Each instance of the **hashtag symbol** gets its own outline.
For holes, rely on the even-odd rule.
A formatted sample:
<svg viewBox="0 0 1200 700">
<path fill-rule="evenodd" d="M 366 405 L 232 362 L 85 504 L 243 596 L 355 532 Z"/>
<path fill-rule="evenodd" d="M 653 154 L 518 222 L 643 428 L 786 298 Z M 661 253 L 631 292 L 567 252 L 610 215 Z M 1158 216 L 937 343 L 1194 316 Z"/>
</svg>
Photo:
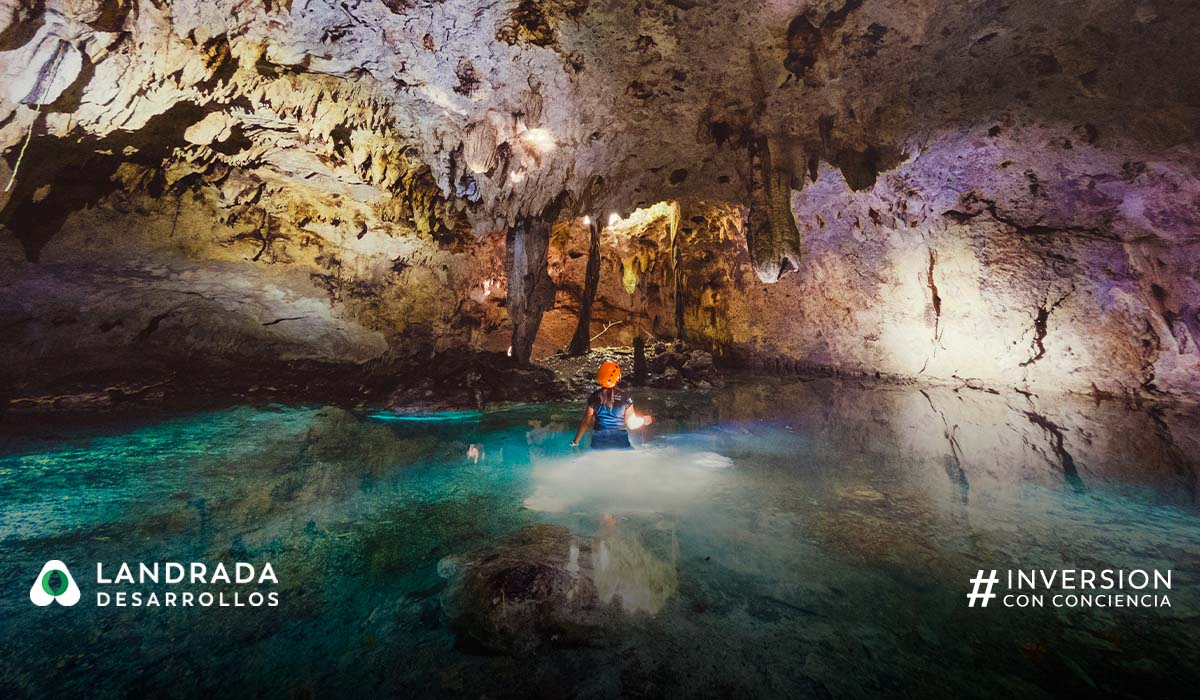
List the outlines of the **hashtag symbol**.
<svg viewBox="0 0 1200 700">
<path fill-rule="evenodd" d="M 991 592 L 993 587 L 999 580 L 996 570 L 991 570 L 989 576 L 985 577 L 983 570 L 978 570 L 977 576 L 969 580 L 973 585 L 972 592 L 967 595 L 969 603 L 969 607 L 975 607 L 976 602 L 980 601 L 980 607 L 986 607 L 991 599 L 997 596 Z M 981 593 L 980 592 L 981 587 L 985 590 Z"/>
</svg>

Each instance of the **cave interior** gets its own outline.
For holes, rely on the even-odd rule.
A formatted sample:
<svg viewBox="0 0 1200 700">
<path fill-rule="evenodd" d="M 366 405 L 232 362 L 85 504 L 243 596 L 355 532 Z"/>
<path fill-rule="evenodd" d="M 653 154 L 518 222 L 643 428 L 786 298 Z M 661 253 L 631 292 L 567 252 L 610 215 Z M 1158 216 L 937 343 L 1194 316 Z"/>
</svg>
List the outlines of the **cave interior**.
<svg viewBox="0 0 1200 700">
<path fill-rule="evenodd" d="M 1029 562 L 1173 565 L 1181 581 L 1200 570 L 1200 60 L 1200 2 L 1170 0 L 0 0 L 0 443 L 0 534 L 30 553 L 93 542 L 76 555 L 136 559 L 128 533 L 144 533 L 159 557 L 276 557 L 291 615 L 347 655 L 364 638 L 405 640 L 365 651 L 355 684 L 299 651 L 284 686 L 296 697 L 337 696 L 337 688 L 444 698 L 465 687 L 496 698 L 521 685 L 551 698 L 563 686 L 645 697 L 984 697 L 989 695 L 1167 697 L 1200 677 L 1195 598 L 1153 620 L 1020 618 L 947 644 L 937 635 L 980 629 L 962 616 L 966 575 L 1014 553 L 1000 534 L 1021 532 Z M 514 561 L 553 597 L 603 550 L 641 562 L 636 613 L 713 636 L 733 635 L 743 653 L 768 626 L 782 637 L 769 663 L 739 657 L 747 676 L 710 674 L 704 643 L 673 657 L 650 641 L 609 664 L 619 675 L 589 687 L 579 646 L 522 666 L 550 622 L 500 622 L 475 608 L 500 561 Z M 626 463 L 560 461 L 601 360 L 617 360 L 656 421 Z M 199 687 L 228 691 L 234 674 L 267 682 L 248 659 L 222 677 L 199 650 L 160 675 L 128 675 L 142 655 L 98 681 L 114 697 L 167 688 L 165 679 L 210 674 Z M 46 427 L 101 418 L 130 432 L 85 454 L 100 475 L 76 484 L 69 442 Z M 318 569 L 349 590 L 348 571 L 368 571 L 364 593 L 327 616 L 300 589 L 321 590 Z M 831 622 L 847 579 L 864 600 L 892 600 L 898 619 Z M 744 473 L 736 517 L 712 513 L 704 536 L 682 515 Z M 386 502 L 367 486 L 420 478 L 445 500 Z M 898 648 L 947 660 L 944 685 L 889 663 Z M 548 603 L 591 639 L 612 626 L 557 599 Z M 227 621 L 246 645 L 278 643 L 284 633 Z M 619 504 L 592 513 L 566 484 L 587 484 Z M 974 664 L 1009 664 L 990 692 L 971 685 Z M 142 654 L 163 632 L 128 627 L 123 654 Z M 27 587 L 24 559 L 0 554 L 0 579 Z M 232 411 L 142 428 L 143 422 L 200 406 Z M 196 649 L 229 648 L 219 628 L 195 627 Z M 616 584 L 597 568 L 582 595 L 605 600 Z M 454 476 L 399 469 L 453 455 Z M 41 687 L 0 673 L 0 696 Z M 150 475 L 132 491 L 105 491 L 133 472 Z M 795 456 L 800 481 L 769 481 Z M 811 579 L 756 579 L 772 565 Z M 415 659 L 410 675 L 396 672 L 395 648 Z M 527 493 L 496 477 L 505 469 L 529 481 Z M 85 689 L 85 668 L 68 659 L 65 674 Z M 50 642 L 15 617 L 11 634 Z M 501 656 L 459 655 L 465 640 Z M 161 463 L 189 476 L 157 480 Z M 65 524 L 43 531 L 30 514 Z M 574 507 L 593 520 L 550 514 Z"/>
</svg>

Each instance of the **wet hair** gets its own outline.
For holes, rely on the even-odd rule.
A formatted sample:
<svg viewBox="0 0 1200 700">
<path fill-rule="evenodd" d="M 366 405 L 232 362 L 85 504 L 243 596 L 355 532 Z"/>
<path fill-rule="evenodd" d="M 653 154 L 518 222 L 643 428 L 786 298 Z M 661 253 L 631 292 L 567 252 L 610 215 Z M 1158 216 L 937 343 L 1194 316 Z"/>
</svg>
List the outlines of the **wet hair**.
<svg viewBox="0 0 1200 700">
<path fill-rule="evenodd" d="M 615 401 L 615 388 L 602 388 L 600 393 L 601 401 L 606 408 L 611 409 L 613 408 Z"/>
</svg>

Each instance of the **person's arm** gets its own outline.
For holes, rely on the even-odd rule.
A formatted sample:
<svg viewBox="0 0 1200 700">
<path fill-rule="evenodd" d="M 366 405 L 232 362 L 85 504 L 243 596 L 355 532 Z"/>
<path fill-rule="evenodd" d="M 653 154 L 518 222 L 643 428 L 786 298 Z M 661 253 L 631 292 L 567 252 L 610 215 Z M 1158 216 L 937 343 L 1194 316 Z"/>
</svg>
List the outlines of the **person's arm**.
<svg viewBox="0 0 1200 700">
<path fill-rule="evenodd" d="M 636 430 L 653 423 L 653 417 L 649 415 L 637 415 L 631 402 L 626 409 L 624 414 L 626 427 L 631 430 Z"/>
<path fill-rule="evenodd" d="M 593 407 L 589 405 L 586 410 L 585 414 L 575 435 L 571 443 L 571 446 L 578 446 L 579 442 L 590 426 L 594 416 L 594 411 Z"/>
</svg>

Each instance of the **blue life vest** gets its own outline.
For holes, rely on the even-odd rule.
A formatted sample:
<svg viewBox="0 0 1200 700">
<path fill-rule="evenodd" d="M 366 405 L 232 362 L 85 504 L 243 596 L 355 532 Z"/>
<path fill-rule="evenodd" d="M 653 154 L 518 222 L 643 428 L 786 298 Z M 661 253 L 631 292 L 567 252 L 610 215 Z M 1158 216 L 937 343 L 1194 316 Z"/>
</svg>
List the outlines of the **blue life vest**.
<svg viewBox="0 0 1200 700">
<path fill-rule="evenodd" d="M 593 409 L 595 417 L 595 431 L 626 430 L 625 419 L 626 410 L 633 403 L 632 399 L 619 389 L 613 389 L 613 399 L 611 407 L 605 405 L 603 394 L 604 390 L 600 389 L 593 392 L 588 401 L 589 406 Z"/>
</svg>

